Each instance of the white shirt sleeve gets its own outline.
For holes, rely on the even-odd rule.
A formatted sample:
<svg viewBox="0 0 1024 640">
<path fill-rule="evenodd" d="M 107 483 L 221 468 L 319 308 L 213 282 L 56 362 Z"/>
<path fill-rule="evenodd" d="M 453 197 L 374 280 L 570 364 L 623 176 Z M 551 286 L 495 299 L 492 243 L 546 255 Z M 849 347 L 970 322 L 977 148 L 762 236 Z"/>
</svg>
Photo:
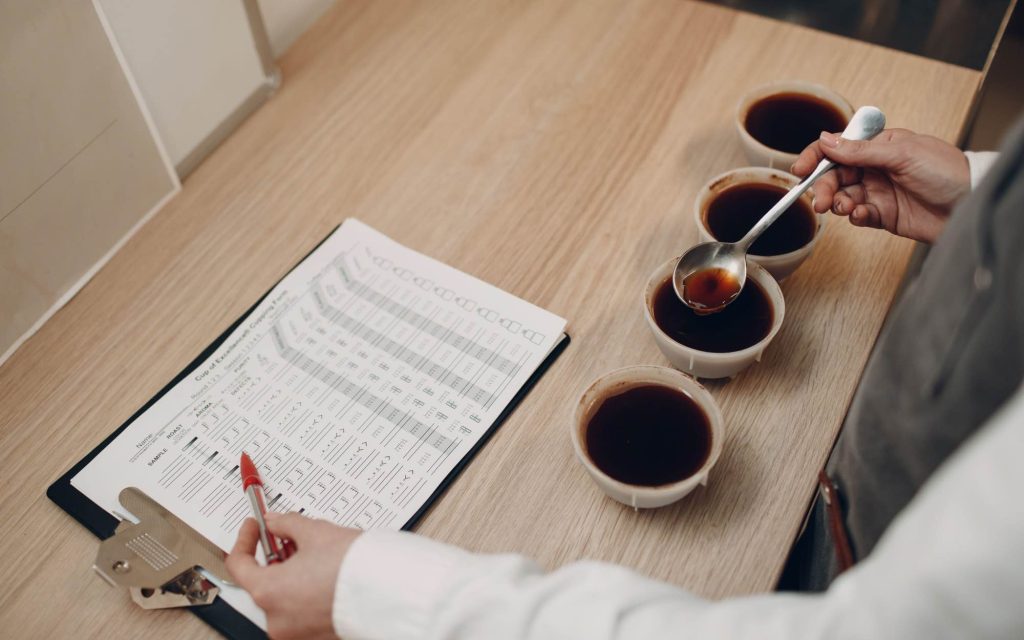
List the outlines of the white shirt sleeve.
<svg viewBox="0 0 1024 640">
<path fill-rule="evenodd" d="M 968 162 L 970 174 L 971 189 L 975 190 L 987 172 L 999 157 L 999 153 L 992 151 L 983 151 L 979 152 L 971 151 L 964 152 Z"/>
<path fill-rule="evenodd" d="M 565 639 L 788 640 L 829 638 L 970 639 L 1024 638 L 1024 503 L 1019 492 L 1024 483 L 1024 392 L 1019 392 L 981 432 L 944 464 L 894 522 L 871 556 L 840 577 L 825 594 L 770 594 L 709 602 L 671 585 L 647 579 L 618 566 L 582 561 L 547 574 L 520 555 L 477 555 L 409 533 L 375 531 L 362 534 L 352 546 L 340 570 L 335 594 L 334 627 L 345 639 Z"/>
</svg>

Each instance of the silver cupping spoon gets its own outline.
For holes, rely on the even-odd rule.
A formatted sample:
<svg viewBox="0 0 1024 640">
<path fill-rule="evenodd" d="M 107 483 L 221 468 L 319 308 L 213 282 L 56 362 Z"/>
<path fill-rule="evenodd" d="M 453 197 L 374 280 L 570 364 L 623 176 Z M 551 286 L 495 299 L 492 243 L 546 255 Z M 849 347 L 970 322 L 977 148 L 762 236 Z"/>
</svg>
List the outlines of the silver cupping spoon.
<svg viewBox="0 0 1024 640">
<path fill-rule="evenodd" d="M 810 175 L 790 190 L 737 242 L 708 242 L 699 244 L 686 251 L 679 260 L 673 274 L 673 285 L 678 298 L 699 313 L 712 313 L 719 311 L 735 299 L 741 292 L 746 280 L 746 254 L 756 239 L 790 207 L 821 176 L 837 165 L 825 157 Z M 873 138 L 885 128 L 885 117 L 881 110 L 872 106 L 863 106 L 856 111 L 841 136 L 851 140 L 868 140 Z"/>
</svg>

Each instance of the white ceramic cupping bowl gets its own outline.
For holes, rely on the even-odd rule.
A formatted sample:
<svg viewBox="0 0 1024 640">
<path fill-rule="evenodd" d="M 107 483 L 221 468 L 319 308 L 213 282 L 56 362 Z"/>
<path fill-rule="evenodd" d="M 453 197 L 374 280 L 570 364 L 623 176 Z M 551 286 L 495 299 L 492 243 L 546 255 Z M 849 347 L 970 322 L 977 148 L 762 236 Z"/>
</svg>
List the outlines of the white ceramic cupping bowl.
<svg viewBox="0 0 1024 640">
<path fill-rule="evenodd" d="M 745 128 L 745 120 L 750 107 L 759 100 L 771 95 L 783 93 L 796 93 L 814 96 L 833 105 L 845 116 L 847 121 L 852 117 L 854 110 L 848 101 L 836 92 L 826 87 L 812 83 L 797 81 L 788 81 L 769 84 L 757 87 L 742 97 L 737 107 L 735 115 L 735 124 L 744 149 L 751 164 L 781 169 L 788 171 L 797 158 L 797 154 L 790 153 L 768 147 L 753 137 Z"/>
<path fill-rule="evenodd" d="M 659 266 L 650 276 L 643 292 L 644 315 L 658 346 L 675 368 L 700 378 L 721 378 L 732 377 L 761 358 L 764 351 L 781 328 L 784 318 L 785 308 L 783 294 L 778 284 L 768 271 L 748 258 L 747 265 L 747 278 L 756 281 L 767 294 L 773 308 L 773 322 L 768 334 L 758 342 L 742 350 L 731 352 L 707 352 L 684 345 L 672 339 L 658 326 L 653 316 L 653 298 L 658 286 L 670 276 L 678 262 L 678 258 L 672 258 Z"/>
<path fill-rule="evenodd" d="M 709 392 L 694 379 L 675 370 L 658 366 L 629 366 L 606 373 L 593 382 L 585 391 L 576 406 L 571 435 L 576 456 L 599 487 L 611 498 L 623 504 L 636 508 L 655 508 L 675 502 L 693 491 L 696 487 L 707 483 L 709 473 L 721 454 L 723 438 L 723 421 L 720 409 Z M 697 402 L 709 418 L 711 429 L 711 451 L 703 466 L 694 474 L 677 482 L 653 487 L 627 484 L 607 475 L 596 466 L 587 453 L 584 433 L 590 419 L 603 400 L 631 388 L 648 384 L 658 384 L 681 391 Z"/>
<path fill-rule="evenodd" d="M 763 167 L 746 167 L 725 172 L 709 180 L 699 191 L 694 203 L 694 215 L 701 242 L 720 240 L 713 236 L 708 226 L 706 212 L 711 201 L 719 194 L 729 188 L 739 184 L 772 184 L 787 190 L 797 185 L 799 181 L 795 176 L 780 170 Z M 787 277 L 809 257 L 822 234 L 827 216 L 823 214 L 816 214 L 816 231 L 811 241 L 793 252 L 771 256 L 748 254 L 748 258 L 766 268 L 776 280 L 781 281 Z M 810 208 L 812 195 L 808 190 L 801 198 Z"/>
</svg>

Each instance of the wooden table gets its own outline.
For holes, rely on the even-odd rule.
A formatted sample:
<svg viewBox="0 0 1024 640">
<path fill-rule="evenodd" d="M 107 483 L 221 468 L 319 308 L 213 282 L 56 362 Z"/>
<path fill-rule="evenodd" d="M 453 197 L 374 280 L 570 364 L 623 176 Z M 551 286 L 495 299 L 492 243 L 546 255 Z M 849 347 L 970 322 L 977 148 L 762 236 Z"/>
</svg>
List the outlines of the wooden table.
<svg viewBox="0 0 1024 640">
<path fill-rule="evenodd" d="M 566 317 L 573 344 L 418 527 L 421 533 L 480 551 L 523 551 L 550 568 L 585 557 L 617 562 L 714 598 L 772 588 L 906 264 L 912 243 L 832 219 L 814 256 L 784 284 L 787 323 L 762 362 L 731 382 L 709 385 L 725 413 L 727 432 L 724 454 L 707 488 L 672 507 L 637 513 L 605 498 L 574 460 L 568 433 L 572 405 L 585 385 L 602 372 L 630 363 L 666 364 L 643 322 L 640 289 L 653 267 L 697 239 L 691 212 L 696 191 L 710 176 L 745 163 L 732 126 L 733 106 L 749 87 L 780 78 L 828 83 L 856 104 L 878 104 L 893 124 L 956 139 L 981 78 L 976 72 L 704 4 L 660 0 L 410 3 L 344 0 L 282 59 L 285 82 L 281 91 L 188 179 L 183 192 L 137 234 L 93 280 L 0 370 L 0 538 L 7 546 L 0 589 L 0 635 L 179 638 L 213 633 L 186 612 L 143 612 L 91 573 L 96 539 L 44 498 L 45 487 L 130 415 L 346 216 L 355 215 L 399 241 Z"/>
</svg>

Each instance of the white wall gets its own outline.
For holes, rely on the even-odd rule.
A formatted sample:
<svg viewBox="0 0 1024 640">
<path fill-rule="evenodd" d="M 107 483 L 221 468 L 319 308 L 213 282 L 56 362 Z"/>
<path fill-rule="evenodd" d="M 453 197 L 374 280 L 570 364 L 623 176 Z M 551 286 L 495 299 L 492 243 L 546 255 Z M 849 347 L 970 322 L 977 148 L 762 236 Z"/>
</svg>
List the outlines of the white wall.
<svg viewBox="0 0 1024 640">
<path fill-rule="evenodd" d="M 245 0 L 94 0 L 101 6 L 152 116 L 171 161 L 182 175 L 189 172 L 207 151 L 235 125 L 269 93 L 270 78 L 261 58 L 246 11 Z M 333 4 L 335 0 L 258 0 L 273 58 L 278 57 Z"/>
<path fill-rule="evenodd" d="M 126 239 L 180 187 L 172 167 L 207 148 L 268 94 L 266 41 L 260 50 L 250 22 L 255 0 L 93 0 L 33 0 L 29 2 L 0 2 L 0 41 L 5 55 L 0 55 L 0 233 L 0 363 L 90 278 Z M 259 0 L 275 56 L 281 53 L 334 3 L 330 0 Z M 123 66 L 134 76 L 134 87 Z"/>
<path fill-rule="evenodd" d="M 33 0 L 29 2 L 0 2 L 0 196 L 0 364 L 91 277 L 124 241 L 179 188 L 178 182 L 92 3 L 81 0 Z"/>
<path fill-rule="evenodd" d="M 258 0 L 260 10 L 263 15 L 274 58 L 280 57 L 295 40 L 303 33 L 329 8 L 334 4 L 336 0 Z"/>
<path fill-rule="evenodd" d="M 242 0 L 96 0 L 101 6 L 153 118 L 173 164 L 178 166 L 219 126 L 255 93 L 265 87 L 267 80 Z"/>
</svg>

